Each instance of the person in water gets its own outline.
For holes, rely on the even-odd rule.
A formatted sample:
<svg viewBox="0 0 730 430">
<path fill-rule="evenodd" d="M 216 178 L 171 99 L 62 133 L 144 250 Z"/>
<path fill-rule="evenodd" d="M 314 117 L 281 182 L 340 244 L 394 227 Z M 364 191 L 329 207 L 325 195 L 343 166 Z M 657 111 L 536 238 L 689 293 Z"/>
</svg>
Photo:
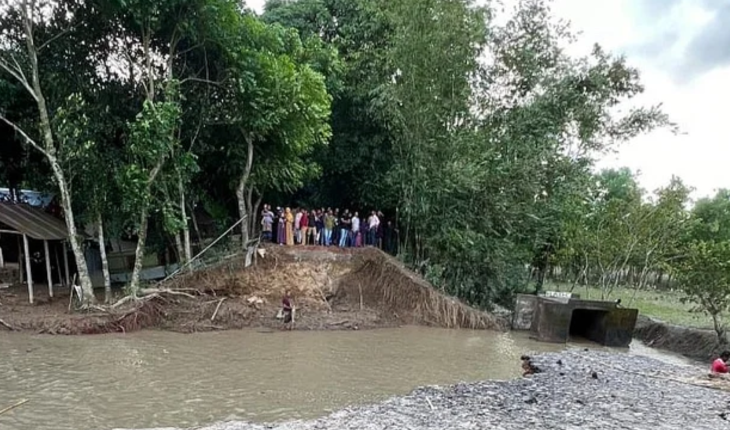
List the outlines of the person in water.
<svg viewBox="0 0 730 430">
<path fill-rule="evenodd" d="M 283 321 L 284 325 L 283 324 L 283 329 L 291 330 L 292 326 L 293 316 L 293 306 L 291 296 L 289 291 L 287 289 L 282 300 Z"/>
<path fill-rule="evenodd" d="M 725 350 L 721 353 L 719 358 L 718 358 L 712 363 L 711 372 L 716 375 L 723 374 L 728 374 L 728 366 L 727 364 L 730 359 L 730 351 Z"/>
</svg>

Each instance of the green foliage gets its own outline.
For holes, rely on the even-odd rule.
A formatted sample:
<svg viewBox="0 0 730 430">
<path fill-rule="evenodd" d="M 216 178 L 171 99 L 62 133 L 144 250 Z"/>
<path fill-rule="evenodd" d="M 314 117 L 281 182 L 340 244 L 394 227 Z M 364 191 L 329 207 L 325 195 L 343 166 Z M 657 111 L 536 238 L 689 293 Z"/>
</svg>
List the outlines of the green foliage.
<svg viewBox="0 0 730 430">
<path fill-rule="evenodd" d="M 713 319 L 717 334 L 722 339 L 726 328 L 720 318 L 721 314 L 727 311 L 730 304 L 730 241 L 691 241 L 684 250 L 684 255 L 673 263 L 673 268 L 676 272 L 677 280 L 688 299 L 698 304 L 702 310 L 710 315 Z"/>
<path fill-rule="evenodd" d="M 595 171 L 595 158 L 635 136 L 658 127 L 674 127 L 657 106 L 638 107 L 621 114 L 617 108 L 644 91 L 636 69 L 597 46 L 584 58 L 569 57 L 564 48 L 578 37 L 551 15 L 546 0 L 521 0 L 505 20 L 497 20 L 497 5 L 464 0 L 270 0 L 259 18 L 233 0 L 117 0 L 110 2 L 72 0 L 56 4 L 35 28 L 36 42 L 50 44 L 40 51 L 40 77 L 52 118 L 55 150 L 68 176 L 80 222 L 104 220 L 114 235 L 143 223 L 139 216 L 148 212 L 154 245 L 161 250 L 188 224 L 181 210 L 202 205 L 223 225 L 243 212 L 251 213 L 258 198 L 272 203 L 381 208 L 400 230 L 401 258 L 439 288 L 480 306 L 509 305 L 516 292 L 540 289 L 551 271 L 569 282 L 598 285 L 604 297 L 623 286 L 665 286 L 668 273 L 704 309 L 719 317 L 727 308 L 725 255 L 730 238 L 730 190 L 700 201 L 689 211 L 691 190 L 677 178 L 651 195 L 639 188 L 635 174 L 627 169 Z M 34 102 L 8 72 L 0 74 L 0 112 L 38 137 Z M 33 167 L 27 177 L 51 185 L 48 167 L 34 162 L 7 128 L 2 128 L 0 161 Z M 23 48 L 22 22 L 16 12 L 0 17 L 0 58 L 14 58 Z M 27 60 L 18 65 L 27 72 Z"/>
<path fill-rule="evenodd" d="M 176 102 L 164 101 L 155 102 L 147 100 L 143 105 L 142 111 L 137 115 L 134 121 L 129 123 L 129 144 L 126 149 L 127 162 L 121 172 L 119 180 L 121 191 L 123 195 L 124 209 L 130 213 L 138 213 L 140 208 L 150 206 L 153 197 L 152 187 L 166 160 L 178 149 L 179 143 L 176 133 L 180 118 L 180 107 Z"/>
</svg>

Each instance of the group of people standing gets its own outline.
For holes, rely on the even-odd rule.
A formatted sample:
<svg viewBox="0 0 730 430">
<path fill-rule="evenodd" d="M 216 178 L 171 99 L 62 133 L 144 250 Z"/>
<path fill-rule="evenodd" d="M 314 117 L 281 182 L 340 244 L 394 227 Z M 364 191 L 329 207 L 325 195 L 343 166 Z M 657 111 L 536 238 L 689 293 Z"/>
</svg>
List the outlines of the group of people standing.
<svg viewBox="0 0 730 430">
<path fill-rule="evenodd" d="M 309 245 L 351 247 L 375 246 L 393 254 L 397 253 L 397 229 L 391 220 L 385 220 L 382 212 L 373 210 L 365 217 L 361 217 L 358 211 L 351 212 L 347 209 L 343 210 L 329 208 L 311 209 L 295 208 L 292 212 L 291 208 L 276 208 L 276 213 L 272 211 L 270 205 L 264 205 L 261 215 L 262 235 L 262 240 L 285 245 Z"/>
</svg>

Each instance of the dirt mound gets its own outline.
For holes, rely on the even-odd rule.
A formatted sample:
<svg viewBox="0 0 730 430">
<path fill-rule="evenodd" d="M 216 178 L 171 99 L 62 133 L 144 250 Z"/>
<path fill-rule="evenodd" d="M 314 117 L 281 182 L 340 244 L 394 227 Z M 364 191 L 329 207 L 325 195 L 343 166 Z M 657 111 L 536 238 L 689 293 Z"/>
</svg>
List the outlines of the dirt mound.
<svg viewBox="0 0 730 430">
<path fill-rule="evenodd" d="M 297 307 L 297 325 L 306 328 L 358 328 L 415 324 L 454 328 L 489 329 L 506 329 L 506 324 L 502 319 L 475 309 L 439 292 L 424 280 L 408 270 L 397 260 L 375 248 L 355 249 L 269 246 L 261 249 L 254 266 L 244 269 L 241 261 L 230 262 L 217 267 L 180 277 L 170 287 L 180 289 L 195 289 L 201 287 L 250 301 L 257 301 L 262 309 L 274 313 L 286 289 L 292 293 Z"/>
<path fill-rule="evenodd" d="M 379 328 L 414 324 L 453 328 L 488 329 L 506 329 L 505 320 L 472 308 L 437 291 L 424 280 L 406 269 L 399 261 L 376 249 L 341 249 L 337 248 L 268 246 L 260 249 L 252 266 L 245 268 L 243 258 L 232 258 L 205 269 L 177 276 L 159 287 L 175 291 L 137 304 L 108 312 L 96 311 L 84 314 L 68 314 L 65 308 L 68 296 L 35 306 L 13 299 L 13 306 L 0 306 L 0 317 L 18 329 L 54 334 L 87 334 L 130 331 L 145 328 L 155 328 L 186 332 L 248 327 L 279 328 L 282 323 L 275 318 L 285 291 L 291 291 L 296 309 L 295 328 L 302 330 Z"/>
<path fill-rule="evenodd" d="M 680 354 L 695 359 L 707 362 L 717 357 L 721 350 L 728 348 L 728 344 L 718 342 L 717 336 L 714 331 L 689 328 L 670 325 L 653 319 L 643 317 L 638 320 L 634 333 L 634 337 L 644 342 L 647 346 L 662 349 Z"/>
<path fill-rule="evenodd" d="M 354 256 L 354 269 L 340 279 L 334 302 L 373 308 L 389 314 L 403 323 L 435 326 L 449 328 L 489 329 L 504 330 L 507 326 L 504 320 L 495 316 L 475 309 L 435 289 L 426 281 L 407 269 L 396 259 L 376 249 L 366 249 Z"/>
</svg>

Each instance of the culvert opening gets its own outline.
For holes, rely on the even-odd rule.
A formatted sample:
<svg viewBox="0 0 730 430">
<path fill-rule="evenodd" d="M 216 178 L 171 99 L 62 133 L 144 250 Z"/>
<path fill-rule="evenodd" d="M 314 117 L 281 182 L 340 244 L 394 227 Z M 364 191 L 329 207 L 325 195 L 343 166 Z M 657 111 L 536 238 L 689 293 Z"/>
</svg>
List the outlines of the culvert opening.
<svg viewBox="0 0 730 430">
<path fill-rule="evenodd" d="M 601 343 L 605 329 L 605 322 L 608 312 L 604 310 L 574 309 L 572 314 L 569 332 L 570 339 L 581 338 L 586 339 L 594 342 Z"/>
</svg>

